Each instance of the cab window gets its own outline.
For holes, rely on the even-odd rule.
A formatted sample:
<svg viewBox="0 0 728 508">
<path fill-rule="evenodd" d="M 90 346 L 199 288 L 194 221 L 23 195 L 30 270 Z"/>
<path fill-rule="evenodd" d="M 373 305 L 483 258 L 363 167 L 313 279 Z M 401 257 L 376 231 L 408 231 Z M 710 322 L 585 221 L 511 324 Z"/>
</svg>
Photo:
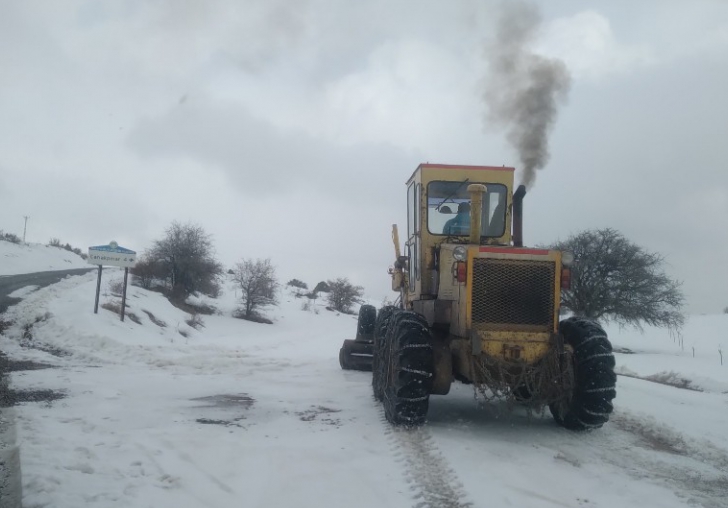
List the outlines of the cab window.
<svg viewBox="0 0 728 508">
<path fill-rule="evenodd" d="M 467 180 L 462 182 L 442 181 L 434 181 L 429 183 L 427 187 L 427 226 L 430 233 L 435 235 L 452 236 L 469 236 L 470 220 L 470 195 L 467 191 L 468 185 L 475 182 Z M 481 236 L 490 237 L 501 237 L 505 232 L 505 223 L 507 199 L 507 189 L 505 185 L 482 182 L 487 186 L 487 191 L 483 196 L 483 203 L 481 223 Z"/>
</svg>

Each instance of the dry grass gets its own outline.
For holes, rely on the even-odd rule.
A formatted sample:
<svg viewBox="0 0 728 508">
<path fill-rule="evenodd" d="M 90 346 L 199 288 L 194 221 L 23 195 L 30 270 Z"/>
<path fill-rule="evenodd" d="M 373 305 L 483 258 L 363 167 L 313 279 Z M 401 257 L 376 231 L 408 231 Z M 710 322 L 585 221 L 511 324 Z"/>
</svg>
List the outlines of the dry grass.
<svg viewBox="0 0 728 508">
<path fill-rule="evenodd" d="M 100 305 L 102 308 L 110 311 L 116 313 L 114 314 L 120 315 L 121 311 L 121 303 L 113 301 L 111 302 L 106 302 Z M 135 323 L 141 325 L 142 323 L 141 319 L 137 315 L 130 311 L 126 311 L 125 316 Z M 125 306 L 128 307 L 128 305 Z"/>
<path fill-rule="evenodd" d="M 244 309 L 239 309 L 233 313 L 233 317 L 240 319 L 258 323 L 269 324 L 273 324 L 273 321 L 255 313 L 246 317 Z"/>
<path fill-rule="evenodd" d="M 199 314 L 192 314 L 189 319 L 185 320 L 185 323 L 192 328 L 196 330 L 198 330 L 203 327 L 205 326 L 203 321 Z"/>
<path fill-rule="evenodd" d="M 701 388 L 694 386 L 692 380 L 685 378 L 674 372 L 670 371 L 671 372 L 662 372 L 648 376 L 641 376 L 631 373 L 618 372 L 618 375 L 643 380 L 687 390 L 702 392 Z"/>
<path fill-rule="evenodd" d="M 177 299 L 170 298 L 169 300 L 172 305 L 181 310 L 190 314 L 212 315 L 216 313 L 217 309 L 211 306 L 202 304 L 198 305 L 191 304 L 181 300 Z"/>
<path fill-rule="evenodd" d="M 151 312 L 147 310 L 142 310 L 142 312 L 146 313 L 150 320 L 151 321 L 156 325 L 160 327 L 165 328 L 167 325 L 167 323 L 160 319 L 156 318 L 156 316 Z"/>
<path fill-rule="evenodd" d="M 124 287 L 123 281 L 119 280 L 115 280 L 117 281 L 110 281 L 108 284 L 108 288 L 111 293 L 115 296 L 122 296 L 123 290 L 123 285 Z"/>
<path fill-rule="evenodd" d="M 13 324 L 13 322 L 8 320 L 4 320 L 0 319 L 0 335 L 3 335 L 4 331 L 10 328 Z"/>
</svg>

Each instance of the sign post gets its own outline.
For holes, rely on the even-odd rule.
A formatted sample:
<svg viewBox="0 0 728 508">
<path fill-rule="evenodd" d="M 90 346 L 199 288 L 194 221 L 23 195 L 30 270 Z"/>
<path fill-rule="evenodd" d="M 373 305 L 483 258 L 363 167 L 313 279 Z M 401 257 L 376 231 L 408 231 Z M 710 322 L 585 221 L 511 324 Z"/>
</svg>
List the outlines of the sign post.
<svg viewBox="0 0 728 508">
<path fill-rule="evenodd" d="M 94 313 L 97 314 L 98 312 L 98 308 L 100 292 L 101 283 L 102 271 L 102 265 L 98 265 L 98 274 L 96 292 L 94 309 Z"/>
<path fill-rule="evenodd" d="M 88 256 L 88 263 L 98 265 L 98 276 L 95 301 L 94 309 L 94 313 L 98 313 L 98 309 L 101 281 L 102 269 L 103 265 L 124 267 L 125 269 L 120 318 L 124 322 L 128 274 L 129 267 L 133 267 L 136 261 L 136 252 L 119 246 L 116 242 L 112 241 L 107 245 L 89 247 Z"/>
<path fill-rule="evenodd" d="M 122 298 L 121 311 L 121 320 L 123 323 L 125 316 L 126 297 L 127 287 L 127 281 L 129 268 L 125 266 L 124 278 Z"/>
</svg>

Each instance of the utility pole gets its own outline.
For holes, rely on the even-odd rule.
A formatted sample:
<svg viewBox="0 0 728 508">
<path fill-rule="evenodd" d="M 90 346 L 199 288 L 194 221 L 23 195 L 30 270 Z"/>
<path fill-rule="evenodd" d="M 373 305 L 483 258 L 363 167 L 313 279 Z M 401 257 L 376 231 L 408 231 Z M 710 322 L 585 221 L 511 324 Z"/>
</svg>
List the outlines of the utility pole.
<svg viewBox="0 0 728 508">
<path fill-rule="evenodd" d="M 25 222 L 24 227 L 23 240 L 24 245 L 26 240 L 27 223 L 29 216 L 24 216 Z"/>
</svg>

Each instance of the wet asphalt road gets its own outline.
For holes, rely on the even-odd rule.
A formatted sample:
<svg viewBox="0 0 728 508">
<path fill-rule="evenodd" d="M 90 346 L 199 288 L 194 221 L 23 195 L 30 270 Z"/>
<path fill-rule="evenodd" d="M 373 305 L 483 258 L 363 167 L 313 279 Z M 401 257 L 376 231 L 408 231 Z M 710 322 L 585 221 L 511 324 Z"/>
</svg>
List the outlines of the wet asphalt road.
<svg viewBox="0 0 728 508">
<path fill-rule="evenodd" d="M 6 311 L 8 307 L 20 301 L 20 299 L 14 298 L 10 298 L 8 295 L 19 289 L 29 286 L 35 286 L 44 287 L 58 282 L 68 275 L 80 275 L 96 269 L 92 267 L 87 268 L 56 271 L 39 272 L 27 274 L 0 276 L 0 314 Z"/>
<path fill-rule="evenodd" d="M 22 508 L 22 489 L 20 456 L 19 449 L 15 441 L 15 416 L 12 409 L 3 403 L 0 407 L 0 508 Z M 96 269 L 90 266 L 89 268 L 40 272 L 16 275 L 0 276 L 0 315 L 4 314 L 8 307 L 19 302 L 20 298 L 10 298 L 8 295 L 19 289 L 29 286 L 35 286 L 44 287 L 58 282 L 68 275 L 81 275 Z M 7 373 L 10 365 L 0 350 L 0 400 L 6 401 L 13 390 L 9 390 Z"/>
</svg>

